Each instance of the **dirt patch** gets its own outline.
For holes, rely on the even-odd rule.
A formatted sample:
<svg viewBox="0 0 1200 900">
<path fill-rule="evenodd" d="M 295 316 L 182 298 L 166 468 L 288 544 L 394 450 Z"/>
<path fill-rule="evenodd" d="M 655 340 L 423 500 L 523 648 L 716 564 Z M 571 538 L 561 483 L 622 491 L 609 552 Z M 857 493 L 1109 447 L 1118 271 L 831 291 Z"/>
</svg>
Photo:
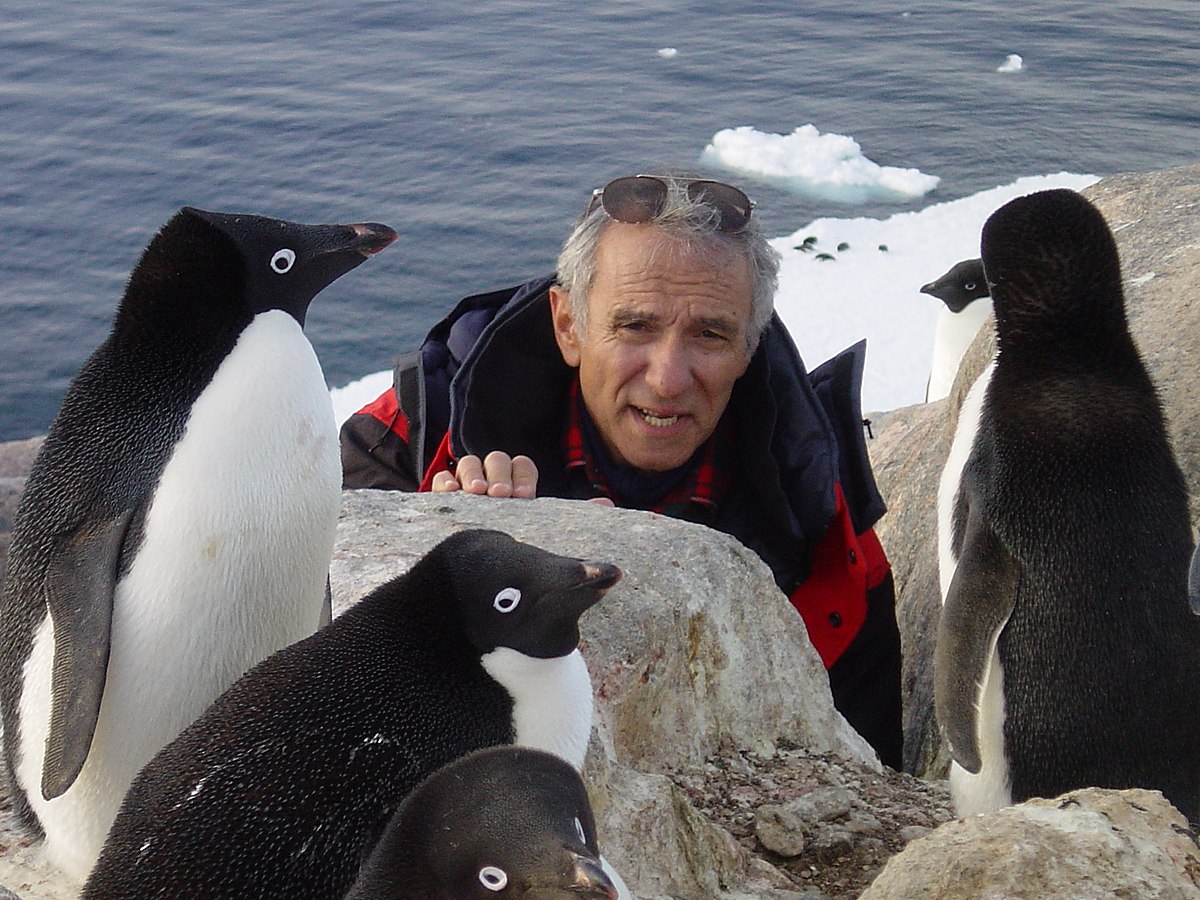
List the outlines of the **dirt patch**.
<svg viewBox="0 0 1200 900">
<path fill-rule="evenodd" d="M 708 758 L 703 766 L 669 773 L 696 808 L 732 834 L 747 850 L 786 873 L 804 898 L 856 898 L 880 871 L 887 860 L 909 843 L 954 817 L 946 783 L 928 782 L 888 769 L 878 773 L 861 764 L 807 752 L 793 746 L 781 745 L 771 757 L 729 747 Z"/>
</svg>

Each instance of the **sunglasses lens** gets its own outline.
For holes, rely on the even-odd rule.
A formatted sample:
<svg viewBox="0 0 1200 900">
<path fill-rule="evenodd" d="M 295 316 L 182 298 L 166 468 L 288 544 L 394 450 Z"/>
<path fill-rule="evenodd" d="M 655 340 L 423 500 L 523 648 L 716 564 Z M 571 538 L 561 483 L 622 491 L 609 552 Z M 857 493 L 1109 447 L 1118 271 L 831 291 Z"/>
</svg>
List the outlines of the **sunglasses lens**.
<svg viewBox="0 0 1200 900">
<path fill-rule="evenodd" d="M 594 209 L 597 193 L 604 209 L 610 218 L 626 224 L 640 224 L 652 221 L 661 213 L 666 204 L 668 189 L 666 181 L 654 176 L 638 175 L 619 178 L 608 183 L 602 190 L 595 192 L 587 213 Z M 691 200 L 716 210 L 720 216 L 719 229 L 731 233 L 743 230 L 749 221 L 753 204 L 742 191 L 724 183 L 707 180 L 686 182 L 686 190 Z"/>
<path fill-rule="evenodd" d="M 629 176 L 616 179 L 606 185 L 603 190 L 602 203 L 605 210 L 612 219 L 626 224 L 641 224 L 652 220 L 663 208 L 667 194 L 667 185 L 657 178 L 642 176 Z"/>
<path fill-rule="evenodd" d="M 716 209 L 721 217 L 719 229 L 726 232 L 736 232 L 744 228 L 750 219 L 752 204 L 748 197 L 740 190 L 724 183 L 712 181 L 694 181 L 687 185 L 688 195 L 693 201 L 703 203 Z"/>
</svg>

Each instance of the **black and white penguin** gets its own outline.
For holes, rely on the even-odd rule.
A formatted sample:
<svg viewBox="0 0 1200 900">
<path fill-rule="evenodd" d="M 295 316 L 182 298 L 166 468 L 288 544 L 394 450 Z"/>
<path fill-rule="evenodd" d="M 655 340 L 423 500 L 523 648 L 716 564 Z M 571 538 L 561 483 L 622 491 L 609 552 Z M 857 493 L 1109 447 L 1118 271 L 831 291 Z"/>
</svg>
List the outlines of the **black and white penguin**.
<svg viewBox="0 0 1200 900">
<path fill-rule="evenodd" d="M 1013 200 L 993 214 L 983 228 L 982 256 L 995 308 L 998 354 L 981 400 L 979 421 L 949 516 L 951 563 L 935 653 L 935 703 L 939 724 L 952 756 L 951 789 L 960 816 L 1087 786 L 1160 789 L 1193 823 L 1200 819 L 1200 622 L 1189 610 L 1187 577 L 1192 548 L 1186 485 L 1173 455 L 1157 394 L 1128 331 L 1116 245 L 1099 211 L 1073 190 L 1052 190 Z"/>
<path fill-rule="evenodd" d="M 505 746 L 476 751 L 446 766 L 428 778 L 403 802 L 372 852 L 345 900 L 470 900 L 569 897 L 578 900 L 618 900 L 617 888 L 602 869 L 593 815 L 582 780 L 574 768 L 559 757 L 538 750 Z"/>
<path fill-rule="evenodd" d="M 977 258 L 957 263 L 941 276 L 920 288 L 920 292 L 936 297 L 945 303 L 937 315 L 930 375 L 926 393 L 926 403 L 940 399 L 949 394 L 963 357 L 981 327 L 992 312 L 982 261 Z"/>
<path fill-rule="evenodd" d="M 49 859 L 81 882 L 94 862 L 124 794 L 139 769 L 249 667 L 286 645 L 312 633 L 320 625 L 340 499 L 340 464 L 336 425 L 322 371 L 302 328 L 308 304 L 320 290 L 396 239 L 382 224 L 304 225 L 247 215 L 225 215 L 184 208 L 153 238 L 131 276 L 110 334 L 71 384 L 27 481 L 15 524 L 0 617 L 0 704 L 13 797 L 26 823 L 44 831 Z"/>
<path fill-rule="evenodd" d="M 272 656 L 245 675 L 141 772 L 130 790 L 82 896 L 92 898 L 135 896 L 277 897 L 340 898 L 352 885 L 364 856 L 404 798 L 434 770 L 476 749 L 512 743 L 554 753 L 579 770 L 589 741 L 593 703 L 590 678 L 578 648 L 578 620 L 621 576 L 616 566 L 557 556 L 494 531 L 470 530 L 452 535 L 419 560 L 408 573 L 378 588 L 320 632 Z"/>
</svg>

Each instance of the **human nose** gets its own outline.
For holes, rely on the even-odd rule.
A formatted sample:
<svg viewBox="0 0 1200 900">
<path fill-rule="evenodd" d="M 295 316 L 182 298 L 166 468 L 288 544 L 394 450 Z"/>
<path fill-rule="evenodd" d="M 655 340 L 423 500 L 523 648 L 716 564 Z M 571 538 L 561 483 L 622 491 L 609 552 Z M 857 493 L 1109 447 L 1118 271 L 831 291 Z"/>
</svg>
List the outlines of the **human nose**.
<svg viewBox="0 0 1200 900">
<path fill-rule="evenodd" d="M 691 381 L 691 365 L 685 348 L 679 341 L 668 338 L 657 342 L 650 350 L 646 376 L 648 384 L 660 397 L 667 398 L 678 396 L 687 389 Z"/>
</svg>

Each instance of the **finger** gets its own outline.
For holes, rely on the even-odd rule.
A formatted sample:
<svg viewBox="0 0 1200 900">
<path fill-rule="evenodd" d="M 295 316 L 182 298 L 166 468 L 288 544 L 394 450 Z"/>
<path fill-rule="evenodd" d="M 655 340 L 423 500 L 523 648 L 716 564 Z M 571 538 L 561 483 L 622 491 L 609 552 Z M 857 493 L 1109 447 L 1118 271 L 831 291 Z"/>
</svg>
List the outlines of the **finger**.
<svg viewBox="0 0 1200 900">
<path fill-rule="evenodd" d="M 475 494 L 484 494 L 488 492 L 488 482 L 484 474 L 483 466 L 478 456 L 472 455 L 467 455 L 458 460 L 455 469 L 455 477 L 465 492 Z"/>
<path fill-rule="evenodd" d="M 588 502 L 611 508 L 615 507 L 615 503 L 611 498 L 604 496 L 599 496 L 601 497 L 589 498 Z"/>
<path fill-rule="evenodd" d="M 531 499 L 536 496 L 537 483 L 539 473 L 536 465 L 530 457 L 523 455 L 518 455 L 512 459 L 511 465 L 512 475 L 512 497 Z"/>
<path fill-rule="evenodd" d="M 450 492 L 460 490 L 460 484 L 455 478 L 453 474 L 447 471 L 442 471 L 435 474 L 431 482 L 431 488 L 432 492 Z"/>
<path fill-rule="evenodd" d="M 489 453 L 485 458 L 483 463 L 484 473 L 488 483 L 487 492 L 489 496 L 504 498 L 512 496 L 513 488 L 513 460 L 506 452 L 496 450 Z"/>
</svg>

